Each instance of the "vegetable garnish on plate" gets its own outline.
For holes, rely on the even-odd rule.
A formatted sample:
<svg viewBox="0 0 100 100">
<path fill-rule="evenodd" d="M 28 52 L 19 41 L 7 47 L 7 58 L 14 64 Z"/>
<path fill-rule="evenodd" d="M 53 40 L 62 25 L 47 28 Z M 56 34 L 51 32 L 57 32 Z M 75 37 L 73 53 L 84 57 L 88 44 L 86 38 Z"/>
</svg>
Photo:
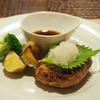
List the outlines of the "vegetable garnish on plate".
<svg viewBox="0 0 100 100">
<path fill-rule="evenodd" d="M 25 69 L 26 65 L 23 63 L 18 54 L 17 55 L 14 51 L 10 51 L 6 56 L 4 60 L 3 64 L 5 67 L 6 71 L 11 72 L 21 72 Z"/>
<path fill-rule="evenodd" d="M 28 43 L 23 45 L 23 47 L 15 35 L 13 34 L 7 33 L 9 34 L 4 35 L 3 39 L 0 42 L 0 61 L 2 61 L 6 71 L 15 73 L 15 72 L 19 72 L 23 71 L 26 67 L 26 66 L 31 67 L 29 66 L 34 67 L 38 66 L 38 60 L 36 58 L 38 55 L 40 51 L 39 46 L 35 43 L 31 41 L 28 41 Z"/>
<path fill-rule="evenodd" d="M 92 50 L 91 48 L 87 47 L 84 46 L 86 45 L 77 46 L 77 47 L 79 51 L 79 53 L 75 61 L 70 62 L 68 65 L 62 65 L 58 63 L 56 63 L 50 59 L 49 60 L 50 56 L 49 58 L 50 54 L 51 50 L 52 50 L 58 47 L 60 45 L 52 45 L 50 48 L 50 49 L 47 55 L 41 60 L 40 59 L 40 63 L 42 61 L 52 64 L 53 64 L 59 67 L 68 69 L 72 69 L 78 66 L 81 66 L 82 64 L 86 64 L 85 63 L 91 56 L 95 56 L 96 54 L 100 52 L 100 49 L 96 50 Z M 64 57 L 66 55 L 68 58 L 68 56 L 69 55 L 64 54 Z M 63 52 L 61 52 L 61 55 L 63 55 Z M 55 57 L 55 54 L 52 56 Z M 68 51 L 67 49 L 66 53 Z M 65 48 L 60 48 L 63 49 Z M 60 59 L 62 58 L 57 58 Z"/>
<path fill-rule="evenodd" d="M 0 42 L 0 58 L 5 56 L 9 51 L 14 51 L 18 54 L 20 54 L 22 51 L 22 46 L 19 41 L 14 34 L 12 34 L 8 33 L 8 34 L 4 36 L 2 40 Z"/>
</svg>

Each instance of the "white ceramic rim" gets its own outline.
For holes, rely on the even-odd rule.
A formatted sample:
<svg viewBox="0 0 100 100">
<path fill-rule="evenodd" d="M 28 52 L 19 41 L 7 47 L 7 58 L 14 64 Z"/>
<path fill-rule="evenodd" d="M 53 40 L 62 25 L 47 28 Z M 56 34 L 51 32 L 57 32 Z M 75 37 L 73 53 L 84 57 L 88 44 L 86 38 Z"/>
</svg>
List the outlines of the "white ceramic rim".
<svg viewBox="0 0 100 100">
<path fill-rule="evenodd" d="M 31 14 L 31 16 L 35 14 L 41 14 L 45 13 L 54 14 L 58 14 L 71 17 L 78 20 L 78 23 L 72 28 L 68 31 L 67 32 L 67 33 L 65 33 L 57 35 L 48 35 L 50 36 L 46 35 L 40 35 L 34 34 L 35 36 L 42 37 L 57 37 L 61 36 L 70 32 L 77 28 L 77 26 L 78 28 L 81 23 L 80 19 L 79 19 L 76 17 L 71 15 L 58 12 L 44 11 L 39 11 L 41 12 L 36 12 L 30 13 L 25 17 L 24 18 L 21 22 L 21 27 L 24 31 L 28 32 L 28 33 L 33 35 L 33 34 L 25 29 L 22 24 L 24 21 L 25 19 L 26 21 L 26 18 L 30 16 Z"/>
</svg>

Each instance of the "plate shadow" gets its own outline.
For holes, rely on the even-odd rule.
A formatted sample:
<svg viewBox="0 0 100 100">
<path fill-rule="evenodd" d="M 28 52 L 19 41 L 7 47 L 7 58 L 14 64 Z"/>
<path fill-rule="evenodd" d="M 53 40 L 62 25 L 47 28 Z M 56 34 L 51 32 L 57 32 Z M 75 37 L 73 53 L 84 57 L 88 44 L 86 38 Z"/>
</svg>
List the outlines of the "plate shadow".
<svg viewBox="0 0 100 100">
<path fill-rule="evenodd" d="M 34 68 L 30 67 L 26 67 L 24 70 L 24 71 L 16 73 L 13 73 L 7 72 L 4 68 L 3 73 L 4 73 L 6 77 L 13 79 L 18 79 L 23 77 L 24 76 L 34 77 Z"/>
</svg>

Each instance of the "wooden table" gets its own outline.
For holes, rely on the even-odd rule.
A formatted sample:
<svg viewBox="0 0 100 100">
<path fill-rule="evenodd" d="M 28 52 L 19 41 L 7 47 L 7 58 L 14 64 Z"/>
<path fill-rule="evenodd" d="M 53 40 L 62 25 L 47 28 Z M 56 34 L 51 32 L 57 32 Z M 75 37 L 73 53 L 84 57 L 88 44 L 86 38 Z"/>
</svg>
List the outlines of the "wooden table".
<svg viewBox="0 0 100 100">
<path fill-rule="evenodd" d="M 16 15 L 28 13 L 39 11 L 49 11 L 60 12 L 73 15 L 76 16 L 87 19 L 89 19 L 94 22 L 99 23 L 100 23 L 100 0 L 0 0 L 0 18 L 5 17 Z"/>
<path fill-rule="evenodd" d="M 100 25 L 100 19 L 88 19 L 91 21 L 95 23 Z"/>
<path fill-rule="evenodd" d="M 14 15 L 22 14 L 27 13 L 39 11 L 52 11 L 65 13 L 80 17 L 88 19 L 93 19 L 100 18 L 100 0 L 0 0 L 0 17 L 6 17 Z"/>
</svg>

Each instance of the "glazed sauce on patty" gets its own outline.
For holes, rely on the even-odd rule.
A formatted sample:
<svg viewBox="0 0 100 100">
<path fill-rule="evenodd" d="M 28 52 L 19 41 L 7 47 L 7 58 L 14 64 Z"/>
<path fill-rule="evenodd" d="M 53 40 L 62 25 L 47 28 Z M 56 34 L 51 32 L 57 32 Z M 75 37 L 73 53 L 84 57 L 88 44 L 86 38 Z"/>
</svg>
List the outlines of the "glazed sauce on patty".
<svg viewBox="0 0 100 100">
<path fill-rule="evenodd" d="M 56 31 L 50 30 L 45 31 L 41 30 L 37 30 L 39 31 L 32 32 L 35 34 L 40 35 L 58 35 L 62 33 Z"/>
</svg>

